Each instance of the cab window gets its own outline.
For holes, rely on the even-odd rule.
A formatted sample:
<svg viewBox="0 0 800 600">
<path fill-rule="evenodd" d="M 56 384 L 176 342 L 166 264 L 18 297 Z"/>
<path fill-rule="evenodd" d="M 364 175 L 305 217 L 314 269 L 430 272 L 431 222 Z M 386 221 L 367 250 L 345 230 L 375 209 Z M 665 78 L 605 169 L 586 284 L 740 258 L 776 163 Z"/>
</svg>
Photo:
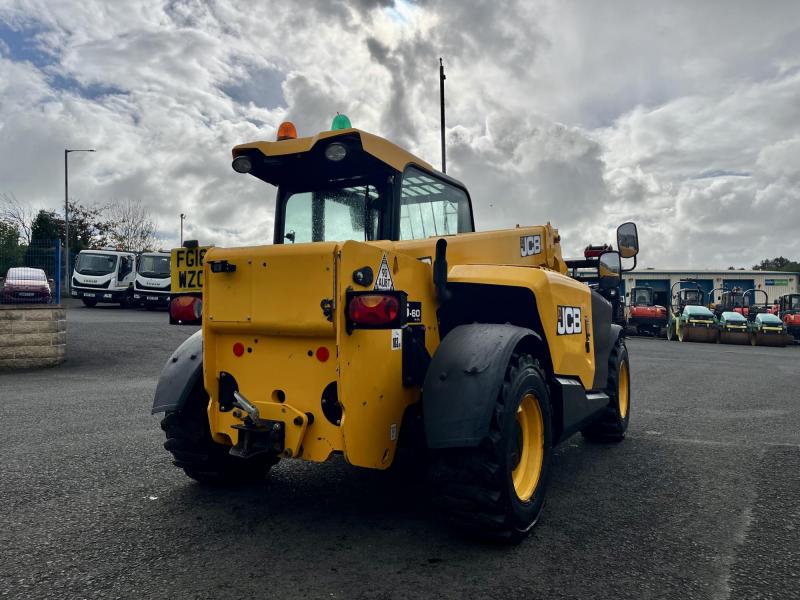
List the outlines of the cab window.
<svg viewBox="0 0 800 600">
<path fill-rule="evenodd" d="M 400 240 L 422 239 L 434 236 L 448 235 L 473 231 L 468 197 L 464 191 L 414 167 L 408 167 L 404 173 L 401 190 L 400 219 Z"/>
<path fill-rule="evenodd" d="M 379 230 L 381 210 L 381 197 L 376 187 L 369 185 L 362 185 L 300 192 L 289 195 L 285 203 L 284 230 L 284 243 L 293 243 L 354 240 L 365 241 L 377 239 Z"/>
</svg>

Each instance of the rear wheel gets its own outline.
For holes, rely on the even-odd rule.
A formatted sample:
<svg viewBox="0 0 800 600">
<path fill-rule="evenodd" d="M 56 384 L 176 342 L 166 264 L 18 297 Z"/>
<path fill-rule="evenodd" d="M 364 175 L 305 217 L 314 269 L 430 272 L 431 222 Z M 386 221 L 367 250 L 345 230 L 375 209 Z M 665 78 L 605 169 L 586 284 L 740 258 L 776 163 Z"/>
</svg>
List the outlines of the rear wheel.
<svg viewBox="0 0 800 600">
<path fill-rule="evenodd" d="M 95 307 L 97 303 L 97 300 L 93 299 L 85 298 L 82 299 L 83 304 L 87 307 Z"/>
<path fill-rule="evenodd" d="M 167 412 L 161 423 L 161 427 L 165 432 L 167 439 L 163 446 L 171 452 L 174 458 L 173 463 L 193 479 L 205 484 L 222 485 L 232 485 L 259 481 L 265 478 L 270 468 L 278 461 L 277 457 L 262 455 L 244 459 L 230 455 L 228 446 L 215 443 L 211 436 L 206 410 L 209 399 L 200 382 L 180 410 Z"/>
<path fill-rule="evenodd" d="M 596 422 L 581 431 L 582 435 L 588 440 L 598 442 L 621 442 L 624 438 L 630 421 L 630 375 L 628 355 L 624 342 L 620 339 L 614 346 L 609 359 L 609 373 L 606 391 L 610 399 L 610 403 Z"/>
<path fill-rule="evenodd" d="M 674 339 L 675 335 L 675 324 L 676 323 L 672 322 L 667 325 L 666 330 L 666 337 L 668 341 L 672 341 Z"/>
<path fill-rule="evenodd" d="M 501 391 L 494 407 L 488 436 L 476 448 L 457 448 L 437 451 L 433 458 L 432 479 L 437 488 L 437 498 L 451 523 L 464 532 L 482 539 L 517 542 L 524 538 L 537 521 L 544 506 L 553 441 L 550 401 L 544 375 L 537 362 L 529 354 L 514 354 L 507 369 Z"/>
</svg>

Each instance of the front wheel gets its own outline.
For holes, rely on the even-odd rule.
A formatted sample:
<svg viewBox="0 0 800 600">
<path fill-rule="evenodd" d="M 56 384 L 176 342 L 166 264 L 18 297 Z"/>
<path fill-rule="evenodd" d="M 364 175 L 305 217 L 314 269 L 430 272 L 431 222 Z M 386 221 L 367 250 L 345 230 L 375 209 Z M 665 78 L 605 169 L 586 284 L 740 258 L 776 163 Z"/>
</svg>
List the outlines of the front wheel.
<svg viewBox="0 0 800 600">
<path fill-rule="evenodd" d="M 667 325 L 666 332 L 666 338 L 668 341 L 672 341 L 675 337 L 675 324 L 671 323 Z"/>
<path fill-rule="evenodd" d="M 494 407 L 488 436 L 475 448 L 456 448 L 437 451 L 434 455 L 431 475 L 437 490 L 437 498 L 451 523 L 461 530 L 478 538 L 516 543 L 523 539 L 536 523 L 544 506 L 553 442 L 552 420 L 549 395 L 543 372 L 530 354 L 515 354 L 510 361 L 501 390 Z"/>
<path fill-rule="evenodd" d="M 596 422 L 581 431 L 584 438 L 596 442 L 621 442 L 624 438 L 630 421 L 630 375 L 628 355 L 626 347 L 622 340 L 618 340 L 611 353 L 609 360 L 609 371 L 606 392 L 610 399 L 609 404 Z"/>
</svg>

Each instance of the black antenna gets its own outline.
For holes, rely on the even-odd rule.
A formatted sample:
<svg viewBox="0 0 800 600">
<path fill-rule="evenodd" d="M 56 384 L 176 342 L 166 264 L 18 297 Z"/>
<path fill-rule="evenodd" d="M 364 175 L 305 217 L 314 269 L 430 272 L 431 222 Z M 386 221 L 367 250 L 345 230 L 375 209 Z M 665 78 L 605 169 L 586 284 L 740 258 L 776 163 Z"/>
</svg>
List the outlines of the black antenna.
<svg viewBox="0 0 800 600">
<path fill-rule="evenodd" d="M 440 67 L 439 71 L 440 81 L 440 113 L 441 135 L 442 172 L 446 174 L 446 159 L 445 136 L 445 99 L 444 82 L 446 78 L 444 73 L 444 69 L 441 56 L 440 58 Z"/>
</svg>

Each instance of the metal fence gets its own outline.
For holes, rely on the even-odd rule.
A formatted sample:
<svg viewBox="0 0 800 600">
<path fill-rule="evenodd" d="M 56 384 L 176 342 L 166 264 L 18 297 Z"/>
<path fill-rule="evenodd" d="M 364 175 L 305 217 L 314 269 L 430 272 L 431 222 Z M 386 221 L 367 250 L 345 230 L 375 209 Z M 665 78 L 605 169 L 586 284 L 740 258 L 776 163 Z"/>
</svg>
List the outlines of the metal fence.
<svg viewBox="0 0 800 600">
<path fill-rule="evenodd" d="M 0 244 L 0 304 L 61 304 L 62 261 L 62 252 L 60 240 L 34 240 L 29 245 L 17 244 Z"/>
</svg>

